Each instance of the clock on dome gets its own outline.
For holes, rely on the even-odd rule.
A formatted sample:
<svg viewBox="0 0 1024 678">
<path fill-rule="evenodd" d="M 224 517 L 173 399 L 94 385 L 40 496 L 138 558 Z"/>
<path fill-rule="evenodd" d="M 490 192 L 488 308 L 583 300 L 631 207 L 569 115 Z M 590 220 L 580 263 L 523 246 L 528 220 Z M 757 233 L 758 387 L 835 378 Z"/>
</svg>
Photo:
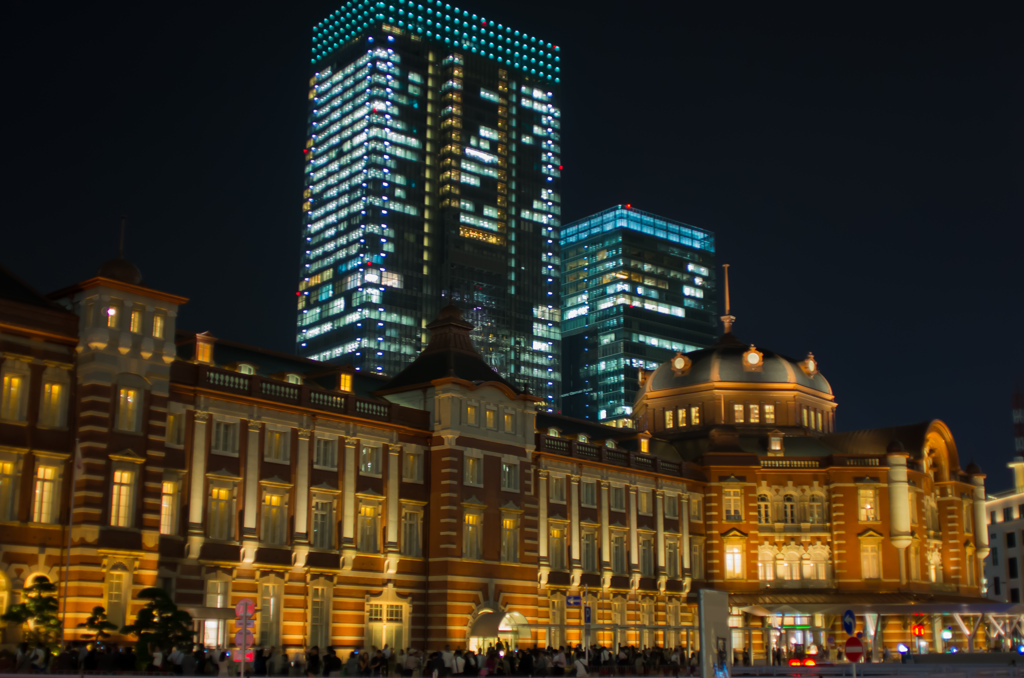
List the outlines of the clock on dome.
<svg viewBox="0 0 1024 678">
<path fill-rule="evenodd" d="M 681 376 L 687 373 L 693 363 L 688 357 L 678 352 L 671 360 L 670 363 L 672 369 L 676 376 Z"/>
<path fill-rule="evenodd" d="M 813 353 L 809 352 L 805 360 L 800 363 L 801 368 L 807 376 L 814 376 L 818 371 L 818 365 Z"/>
<path fill-rule="evenodd" d="M 743 354 L 742 362 L 744 371 L 761 371 L 763 366 L 763 353 L 756 348 L 752 343 L 748 350 Z"/>
</svg>

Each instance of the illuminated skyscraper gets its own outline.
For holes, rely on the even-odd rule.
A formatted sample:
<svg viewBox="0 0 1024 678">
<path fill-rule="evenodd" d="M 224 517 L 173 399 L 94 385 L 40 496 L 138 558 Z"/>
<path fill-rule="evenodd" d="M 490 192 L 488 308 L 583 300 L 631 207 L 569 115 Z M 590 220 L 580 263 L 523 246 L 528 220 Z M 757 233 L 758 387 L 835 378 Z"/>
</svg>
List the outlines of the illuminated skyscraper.
<svg viewBox="0 0 1024 678">
<path fill-rule="evenodd" d="M 714 258 L 715 244 L 712 232 L 620 205 L 564 226 L 561 238 L 564 274 L 562 284 L 564 382 L 562 387 L 561 408 L 564 414 L 615 425 L 631 425 L 630 416 L 638 388 L 639 369 L 653 370 L 679 352 L 688 352 L 713 344 L 716 313 Z"/>
<path fill-rule="evenodd" d="M 305 172 L 303 251 L 298 300 L 297 352 L 315 360 L 352 363 L 360 370 L 395 375 L 426 345 L 426 325 L 447 303 L 455 303 L 475 327 L 474 341 L 489 364 L 511 381 L 526 386 L 554 407 L 560 376 L 559 254 L 560 172 L 559 48 L 550 43 L 442 2 L 352 0 L 313 27 Z"/>
</svg>

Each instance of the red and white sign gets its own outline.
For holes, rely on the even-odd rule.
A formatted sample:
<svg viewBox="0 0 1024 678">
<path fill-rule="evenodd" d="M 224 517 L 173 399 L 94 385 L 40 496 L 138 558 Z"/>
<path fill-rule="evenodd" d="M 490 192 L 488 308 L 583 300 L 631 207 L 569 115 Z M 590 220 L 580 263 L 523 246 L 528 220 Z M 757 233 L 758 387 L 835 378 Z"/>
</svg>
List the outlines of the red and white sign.
<svg viewBox="0 0 1024 678">
<path fill-rule="evenodd" d="M 241 629 L 236 632 L 234 639 L 237 646 L 244 648 L 252 648 L 255 641 L 253 632 L 247 629 Z"/>
<path fill-rule="evenodd" d="M 238 663 L 245 662 L 250 662 L 250 663 L 254 661 L 254 650 L 249 650 L 245 652 L 238 651 L 231 653 L 234 662 Z"/>
<path fill-rule="evenodd" d="M 845 656 L 848 661 L 855 663 L 859 661 L 863 654 L 863 645 L 861 640 L 854 636 L 849 638 L 848 638 L 845 644 Z"/>
<path fill-rule="evenodd" d="M 235 607 L 236 616 L 240 619 L 245 615 L 250 617 L 254 614 L 255 608 L 254 602 L 250 599 L 246 598 L 239 601 Z"/>
</svg>

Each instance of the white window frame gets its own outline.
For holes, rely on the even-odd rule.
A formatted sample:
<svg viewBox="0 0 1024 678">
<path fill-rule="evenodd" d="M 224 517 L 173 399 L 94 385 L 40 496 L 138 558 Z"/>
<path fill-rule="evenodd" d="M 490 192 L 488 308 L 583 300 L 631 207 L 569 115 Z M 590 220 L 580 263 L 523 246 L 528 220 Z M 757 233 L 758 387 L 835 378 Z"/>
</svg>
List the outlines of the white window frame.
<svg viewBox="0 0 1024 678">
<path fill-rule="evenodd" d="M 207 534 L 210 539 L 227 541 L 235 539 L 235 510 L 237 499 L 237 484 L 228 482 L 216 481 L 210 484 L 207 494 Z"/>
<path fill-rule="evenodd" d="M 620 575 L 628 574 L 629 561 L 628 556 L 628 533 L 623 530 L 612 530 L 610 534 L 610 555 L 611 561 L 610 565 L 613 574 Z"/>
<path fill-rule="evenodd" d="M 743 520 L 743 506 L 742 508 L 743 493 L 742 489 L 732 488 L 727 488 L 723 490 L 723 512 L 724 520 L 728 522 L 739 522 Z"/>
<path fill-rule="evenodd" d="M 284 585 L 283 581 L 275 577 L 269 577 L 260 581 L 259 585 L 260 599 L 259 605 L 258 622 L 259 635 L 255 642 L 262 646 L 277 646 L 281 645 L 283 595 Z"/>
<path fill-rule="evenodd" d="M 597 481 L 589 480 L 582 480 L 580 484 L 580 504 L 582 507 L 597 508 L 598 486 Z"/>
<path fill-rule="evenodd" d="M 501 527 L 501 558 L 502 562 L 519 563 L 520 551 L 519 547 L 520 519 L 518 514 L 503 512 L 501 518 L 502 522 Z"/>
<path fill-rule="evenodd" d="M 568 560 L 567 556 L 569 525 L 561 522 L 551 522 L 549 525 L 549 532 L 548 536 L 549 544 L 549 550 L 548 559 L 551 570 L 556 571 L 564 571 L 568 569 Z"/>
<path fill-rule="evenodd" d="M 54 524 L 58 522 L 60 505 L 62 466 L 54 460 L 43 459 L 36 463 L 33 477 L 32 522 L 43 524 Z"/>
<path fill-rule="evenodd" d="M 549 502 L 566 504 L 566 477 L 561 475 L 552 475 L 549 480 Z"/>
<path fill-rule="evenodd" d="M 880 518 L 880 513 L 878 505 L 878 489 L 875 487 L 857 487 L 859 523 L 872 523 L 879 522 Z"/>
<path fill-rule="evenodd" d="M 310 543 L 313 548 L 329 550 L 335 548 L 336 516 L 336 500 L 335 496 L 319 493 L 314 493 L 311 498 Z"/>
<path fill-rule="evenodd" d="M 315 438 L 314 447 L 314 468 L 326 470 L 337 470 L 339 440 L 335 437 L 318 437 Z"/>
<path fill-rule="evenodd" d="M 425 476 L 425 455 L 422 450 L 413 448 L 403 448 L 402 455 L 402 479 L 404 482 L 417 483 L 423 483 Z"/>
<path fill-rule="evenodd" d="M 31 382 L 31 372 L 27 363 L 9 357 L 4 361 L 0 379 L 0 421 L 21 423 L 27 421 L 27 412 L 28 394 Z M 17 389 L 13 386 L 16 379 Z"/>
<path fill-rule="evenodd" d="M 44 371 L 41 388 L 38 426 L 56 429 L 66 429 L 68 396 L 70 385 L 70 379 L 66 370 L 53 367 L 49 367 Z M 57 395 L 53 396 L 53 387 L 57 387 Z"/>
<path fill-rule="evenodd" d="M 609 507 L 610 511 L 623 512 L 626 510 L 626 503 L 625 498 L 626 494 L 625 487 L 620 485 L 611 485 L 609 491 Z"/>
<path fill-rule="evenodd" d="M 638 488 L 637 493 L 638 514 L 648 516 L 653 515 L 653 494 L 652 490 L 642 488 Z"/>
<path fill-rule="evenodd" d="M 275 487 L 263 487 L 262 492 L 260 511 L 261 528 L 260 533 L 262 543 L 268 546 L 281 547 L 287 546 L 288 542 L 287 528 L 288 520 L 288 503 L 289 495 L 286 489 Z"/>
<path fill-rule="evenodd" d="M 477 509 L 465 509 L 463 517 L 463 558 L 469 560 L 482 560 L 483 556 L 483 526 L 484 516 L 482 511 Z"/>
<path fill-rule="evenodd" d="M 655 573 L 655 555 L 654 551 L 655 537 L 653 534 L 641 534 L 639 538 L 639 558 L 640 572 L 641 576 L 649 577 L 653 577 Z"/>
<path fill-rule="evenodd" d="M 483 472 L 484 460 L 482 455 L 467 452 L 464 456 L 464 479 L 463 481 L 466 486 L 479 487 L 483 487 Z"/>
<path fill-rule="evenodd" d="M 401 555 L 408 557 L 422 557 L 423 508 L 419 506 L 403 505 L 401 511 L 400 542 L 399 546 Z"/>
<path fill-rule="evenodd" d="M 333 585 L 327 580 L 321 579 L 313 581 L 309 588 L 309 641 L 311 645 L 327 649 L 332 643 L 332 601 Z"/>
<path fill-rule="evenodd" d="M 13 455 L 0 453 L 0 521 L 17 520 L 16 503 L 21 475 L 21 461 Z"/>
<path fill-rule="evenodd" d="M 503 460 L 501 468 L 501 490 L 511 492 L 520 492 L 520 469 L 518 460 Z"/>
<path fill-rule="evenodd" d="M 595 525 L 594 527 L 585 527 L 581 532 L 581 564 L 584 572 L 595 573 L 599 571 L 600 565 L 600 560 L 598 546 L 598 529 Z"/>
<path fill-rule="evenodd" d="M 379 553 L 381 545 L 381 501 L 376 499 L 360 499 L 359 503 L 357 521 L 357 550 L 362 553 Z"/>
<path fill-rule="evenodd" d="M 114 527 L 128 528 L 134 526 L 134 519 L 138 470 L 116 462 L 111 471 L 110 481 L 109 526 Z"/>
<path fill-rule="evenodd" d="M 381 477 L 382 473 L 382 447 L 375 445 L 371 445 L 365 443 L 361 445 L 360 451 L 359 474 L 372 477 Z"/>
<path fill-rule="evenodd" d="M 143 390 L 137 387 L 125 386 L 118 386 L 116 414 L 116 429 L 125 432 L 138 433 L 141 429 L 143 405 Z"/>
<path fill-rule="evenodd" d="M 272 428 L 268 427 L 265 432 L 264 453 L 264 460 L 268 462 L 286 464 L 290 463 L 291 429 L 286 429 Z"/>
<path fill-rule="evenodd" d="M 670 494 L 666 493 L 664 500 L 664 514 L 666 519 L 678 519 L 679 515 L 678 496 L 675 494 Z"/>
<path fill-rule="evenodd" d="M 240 425 L 240 421 L 231 421 L 223 419 L 214 419 L 212 427 L 211 448 L 211 453 L 237 457 L 239 453 Z"/>
</svg>

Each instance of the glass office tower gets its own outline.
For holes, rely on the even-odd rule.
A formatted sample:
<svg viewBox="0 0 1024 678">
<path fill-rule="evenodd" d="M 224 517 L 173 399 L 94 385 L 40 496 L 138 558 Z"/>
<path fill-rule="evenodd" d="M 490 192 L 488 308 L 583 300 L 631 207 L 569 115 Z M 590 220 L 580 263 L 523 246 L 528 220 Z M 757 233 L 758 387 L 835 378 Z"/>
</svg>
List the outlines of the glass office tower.
<svg viewBox="0 0 1024 678">
<path fill-rule="evenodd" d="M 560 381 L 559 245 L 560 179 L 559 48 L 550 43 L 442 2 L 352 0 L 314 27 L 309 88 L 310 115 L 306 147 L 302 268 L 298 292 L 298 353 L 316 360 L 353 363 L 360 370 L 395 375 L 426 345 L 426 326 L 443 306 L 453 302 L 476 327 L 474 339 L 487 361 L 509 380 L 527 386 L 554 408 Z"/>
<path fill-rule="evenodd" d="M 564 414 L 617 426 L 633 426 L 630 417 L 638 386 L 639 368 L 652 370 L 675 354 L 709 346 L 713 343 L 717 310 L 715 289 L 714 236 L 711 232 L 621 205 L 564 226 L 561 239 L 564 274 L 562 285 L 563 333 L 563 383 L 560 409 Z"/>
</svg>

